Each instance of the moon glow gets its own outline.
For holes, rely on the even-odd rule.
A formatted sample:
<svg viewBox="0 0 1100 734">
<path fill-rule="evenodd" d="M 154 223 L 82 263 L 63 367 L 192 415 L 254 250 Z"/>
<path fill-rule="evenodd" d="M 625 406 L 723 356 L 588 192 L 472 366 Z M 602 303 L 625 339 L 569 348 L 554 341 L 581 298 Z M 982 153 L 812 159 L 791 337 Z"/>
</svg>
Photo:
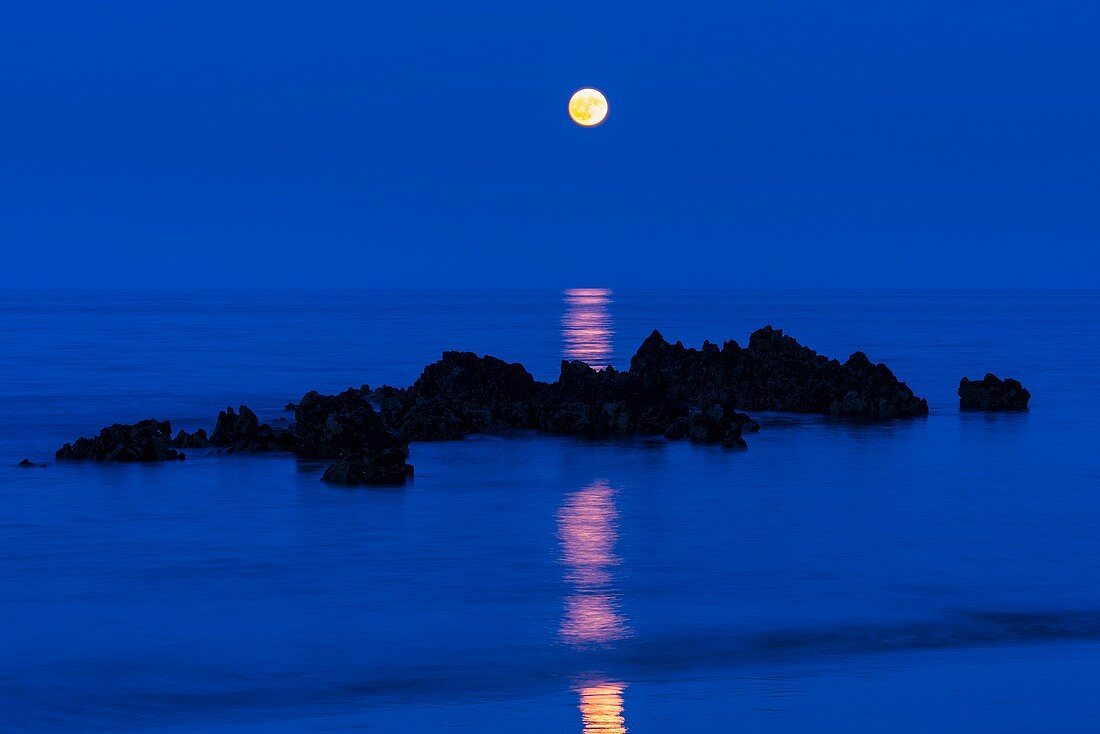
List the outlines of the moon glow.
<svg viewBox="0 0 1100 734">
<path fill-rule="evenodd" d="M 575 123 L 583 127 L 592 127 L 600 125 L 606 118 L 609 111 L 609 107 L 606 97 L 599 90 L 592 88 L 583 88 L 576 91 L 570 99 L 568 107 L 569 115 Z"/>
</svg>

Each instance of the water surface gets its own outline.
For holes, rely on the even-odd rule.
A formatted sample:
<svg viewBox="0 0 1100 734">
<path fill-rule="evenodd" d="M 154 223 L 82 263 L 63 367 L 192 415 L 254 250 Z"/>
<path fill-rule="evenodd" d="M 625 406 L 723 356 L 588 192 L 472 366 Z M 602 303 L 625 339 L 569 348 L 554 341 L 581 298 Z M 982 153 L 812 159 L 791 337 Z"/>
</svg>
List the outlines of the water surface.
<svg viewBox="0 0 1100 734">
<path fill-rule="evenodd" d="M 7 292 L 0 295 L 0 487 L 0 613 L 3 623 L 0 731 L 417 731 L 438 727 L 470 732 L 781 731 L 879 730 L 1092 731 L 1100 711 L 1093 691 L 1100 652 L 1100 466 L 1093 427 L 1100 408 L 1100 294 L 1084 292 L 613 292 L 582 288 L 572 292 Z M 409 382 L 444 349 L 466 349 L 523 362 L 539 379 L 553 379 L 563 356 L 622 367 L 652 328 L 688 344 L 736 339 L 769 322 L 832 357 L 863 349 L 930 401 L 928 418 L 880 424 L 765 413 L 745 452 L 652 439 L 595 442 L 527 434 L 412 445 L 416 477 L 405 490 L 349 490 L 321 484 L 322 464 L 282 456 L 190 454 L 186 462 L 151 466 L 52 464 L 56 446 L 114 421 L 169 417 L 178 428 L 211 427 L 217 409 L 246 402 L 268 420 L 286 419 L 282 406 L 308 390 Z M 1030 412 L 1014 414 L 958 413 L 958 378 L 991 371 L 1020 378 L 1034 395 Z M 15 469 L 22 457 L 51 462 L 46 470 Z"/>
</svg>

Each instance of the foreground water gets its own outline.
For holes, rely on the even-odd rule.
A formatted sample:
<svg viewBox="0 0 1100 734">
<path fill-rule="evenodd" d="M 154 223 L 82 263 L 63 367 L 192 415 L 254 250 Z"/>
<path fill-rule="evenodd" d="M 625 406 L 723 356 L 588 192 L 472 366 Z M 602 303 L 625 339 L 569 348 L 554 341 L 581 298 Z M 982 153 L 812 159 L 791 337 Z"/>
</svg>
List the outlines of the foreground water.
<svg viewBox="0 0 1100 734">
<path fill-rule="evenodd" d="M 1092 731 L 1100 720 L 1094 680 L 1100 667 L 1100 468 L 1094 428 L 1100 405 L 1100 295 L 1093 293 L 578 292 L 492 292 L 186 292 L 150 293 L 9 292 L 0 294 L 0 527 L 0 731 L 284 732 L 333 730 L 511 732 L 903 730 Z M 689 344 L 746 336 L 769 322 L 832 357 L 860 349 L 889 366 L 931 404 L 928 419 L 869 424 L 808 416 L 764 415 L 745 452 L 654 440 L 594 442 L 531 435 L 412 445 L 415 481 L 403 490 L 346 490 L 320 484 L 321 465 L 288 457 L 191 454 L 186 462 L 151 466 L 53 464 L 57 445 L 113 421 L 169 417 L 178 428 L 210 427 L 217 409 L 245 402 L 271 421 L 307 389 L 333 391 L 364 383 L 407 384 L 444 349 L 462 348 L 521 361 L 541 379 L 553 379 L 563 354 L 622 367 L 652 327 Z M 955 392 L 959 377 L 991 371 L 1020 378 L 1033 392 L 1032 410 L 1022 414 L 959 414 Z M 24 456 L 51 463 L 47 469 L 15 469 Z"/>
</svg>

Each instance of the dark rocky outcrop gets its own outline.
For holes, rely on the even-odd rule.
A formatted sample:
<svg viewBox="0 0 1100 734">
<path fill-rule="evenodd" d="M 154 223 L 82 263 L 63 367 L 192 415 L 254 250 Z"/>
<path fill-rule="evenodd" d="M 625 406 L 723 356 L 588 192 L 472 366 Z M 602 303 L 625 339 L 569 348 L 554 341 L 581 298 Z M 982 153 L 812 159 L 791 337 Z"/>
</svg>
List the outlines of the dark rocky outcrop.
<svg viewBox="0 0 1100 734">
<path fill-rule="evenodd" d="M 700 350 L 685 348 L 681 343 L 669 344 L 656 330 L 645 340 L 631 361 L 630 372 L 650 390 L 664 391 L 673 403 L 714 403 L 743 410 L 797 412 L 878 419 L 927 415 L 927 402 L 918 397 L 883 364 L 874 364 L 861 352 L 854 353 L 844 364 L 820 355 L 769 325 L 753 333 L 746 349 L 732 341 L 725 342 L 722 347 L 706 342 Z"/>
<path fill-rule="evenodd" d="M 445 352 L 440 360 L 428 366 L 410 387 L 351 388 L 335 396 L 311 392 L 285 408 L 294 411 L 295 424 L 281 429 L 264 423 L 247 406 L 221 411 L 209 440 L 202 428 L 192 433 L 182 431 L 171 441 L 168 422 L 144 421 L 133 426 L 114 425 L 93 439 L 81 439 L 58 450 L 58 458 L 99 458 L 103 460 L 154 460 L 176 457 L 174 448 L 217 446 L 233 451 L 289 450 L 304 458 L 335 460 L 324 473 L 324 481 L 347 484 L 401 483 L 413 474 L 407 461 L 409 441 L 459 439 L 470 434 L 529 429 L 585 437 L 653 436 L 733 447 L 745 447 L 743 434 L 759 427 L 743 410 L 787 411 L 877 419 L 927 415 L 927 403 L 918 397 L 883 364 L 875 364 L 859 351 L 843 363 L 826 358 L 769 326 L 752 333 L 747 348 L 728 340 L 721 347 L 706 341 L 699 350 L 670 343 L 656 330 L 642 343 L 626 371 L 594 369 L 580 361 L 563 361 L 558 379 L 549 384 L 536 381 L 522 365 L 468 352 Z M 1012 385 L 1028 396 L 1016 381 L 1008 380 L 977 402 L 991 405 L 1012 404 Z M 970 389 L 965 378 L 959 390 L 965 404 L 964 388 Z"/>
<path fill-rule="evenodd" d="M 491 356 L 480 357 L 471 352 L 445 352 L 440 360 L 426 367 L 414 384 L 405 391 L 387 387 L 375 394 L 387 423 L 408 439 L 421 441 L 457 439 L 472 433 L 497 433 L 509 430 L 535 427 L 534 399 L 541 387 L 521 364 L 510 364 Z"/>
<path fill-rule="evenodd" d="M 42 468 L 46 467 L 46 464 L 37 464 L 26 458 L 22 459 L 16 466 L 23 468 Z"/>
<path fill-rule="evenodd" d="M 673 440 L 687 438 L 700 443 L 719 443 L 729 447 L 746 445 L 742 437 L 742 431 L 759 428 L 747 415 L 737 412 L 728 401 L 724 404 L 711 395 L 698 392 L 690 397 L 677 393 L 677 388 L 663 381 L 646 381 L 633 371 L 620 372 L 611 367 L 599 372 L 579 361 L 562 362 L 559 379 L 542 390 L 537 400 L 537 426 L 546 432 L 594 437 L 645 435 L 662 435 Z"/>
<path fill-rule="evenodd" d="M 406 463 L 408 448 L 406 444 L 402 446 L 379 450 L 366 450 L 356 453 L 347 453 L 327 468 L 321 477 L 324 482 L 347 485 L 373 485 L 402 484 L 413 475 L 413 467 Z"/>
<path fill-rule="evenodd" d="M 842 364 L 820 355 L 777 330 L 767 326 L 751 335 L 747 349 L 730 340 L 721 347 L 706 341 L 700 350 L 669 343 L 656 330 L 643 342 L 625 373 L 610 367 L 600 372 L 579 361 L 563 361 L 558 379 L 553 384 L 538 383 L 520 365 L 467 353 L 447 352 L 408 389 L 385 387 L 372 392 L 388 425 L 410 440 L 456 439 L 465 435 L 534 427 L 552 433 L 595 437 L 649 435 L 743 447 L 742 433 L 757 429 L 756 423 L 739 410 L 774 410 L 878 419 L 927 415 L 927 402 L 919 398 L 884 365 L 873 363 L 859 351 Z"/>
<path fill-rule="evenodd" d="M 201 428 L 191 434 L 181 428 L 172 442 L 173 446 L 179 448 L 188 448 L 192 449 L 209 447 L 210 443 L 209 439 L 205 430 Z"/>
<path fill-rule="evenodd" d="M 356 452 L 367 446 L 390 439 L 392 432 L 386 429 L 370 401 L 370 388 L 364 385 L 360 388 L 350 388 L 337 395 L 323 395 L 313 390 L 302 397 L 295 412 L 295 453 L 304 458 L 337 458 L 346 452 Z"/>
<path fill-rule="evenodd" d="M 97 436 L 90 438 L 80 438 L 72 443 L 67 443 L 54 454 L 58 460 L 83 460 L 145 462 L 183 459 L 185 455 L 171 447 L 171 429 L 169 421 L 158 421 L 149 419 L 133 424 L 116 424 L 102 429 Z"/>
<path fill-rule="evenodd" d="M 1010 410 L 1023 410 L 1027 409 L 1031 394 L 1019 381 L 1009 378 L 1003 380 L 990 373 L 979 381 L 973 381 L 963 376 L 958 389 L 961 410 L 1001 411 Z"/>
<path fill-rule="evenodd" d="M 370 402 L 371 389 L 365 385 L 360 388 L 351 388 L 335 396 L 326 396 L 314 391 L 302 396 L 295 413 L 295 453 L 305 458 L 330 458 L 338 460 L 325 471 L 322 479 L 328 482 L 352 485 L 400 483 L 412 475 L 413 468 L 405 462 L 409 453 L 408 440 L 386 426 Z"/>
<path fill-rule="evenodd" d="M 261 423 L 255 413 L 246 406 L 241 405 L 236 413 L 231 406 L 219 413 L 214 430 L 209 439 L 209 445 L 226 448 L 231 451 L 252 451 L 291 450 L 294 445 L 294 436 L 286 430 L 276 429 L 265 423 Z"/>
</svg>

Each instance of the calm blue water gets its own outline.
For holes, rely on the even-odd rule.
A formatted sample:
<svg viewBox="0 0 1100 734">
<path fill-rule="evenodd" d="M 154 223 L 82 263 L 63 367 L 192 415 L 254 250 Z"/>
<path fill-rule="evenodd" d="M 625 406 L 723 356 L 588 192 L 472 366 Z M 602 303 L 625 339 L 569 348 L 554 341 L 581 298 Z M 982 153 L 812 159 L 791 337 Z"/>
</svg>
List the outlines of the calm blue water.
<svg viewBox="0 0 1100 734">
<path fill-rule="evenodd" d="M 292 732 L 337 730 L 507 732 L 967 730 L 974 731 L 1092 731 L 1100 724 L 1100 461 L 1095 428 L 1100 409 L 1100 293 L 615 292 L 591 314 L 554 292 L 87 292 L 0 293 L 0 702 L 0 731 Z M 461 348 L 521 361 L 541 379 L 553 379 L 564 350 L 590 338 L 620 367 L 652 327 L 686 343 L 737 338 L 770 322 L 831 357 L 860 349 L 888 365 L 931 404 L 928 419 L 872 425 L 808 416 L 765 415 L 744 453 L 657 440 L 595 443 L 533 435 L 412 445 L 415 481 L 403 490 L 346 490 L 321 484 L 322 465 L 279 455 L 190 456 L 186 462 L 151 466 L 52 464 L 56 446 L 114 421 L 169 417 L 178 428 L 210 427 L 219 407 L 246 403 L 271 420 L 306 390 L 409 382 L 444 349 Z M 1035 396 L 1027 414 L 958 414 L 957 379 L 991 371 L 1020 378 Z M 22 457 L 52 462 L 46 470 L 14 468 Z"/>
</svg>

